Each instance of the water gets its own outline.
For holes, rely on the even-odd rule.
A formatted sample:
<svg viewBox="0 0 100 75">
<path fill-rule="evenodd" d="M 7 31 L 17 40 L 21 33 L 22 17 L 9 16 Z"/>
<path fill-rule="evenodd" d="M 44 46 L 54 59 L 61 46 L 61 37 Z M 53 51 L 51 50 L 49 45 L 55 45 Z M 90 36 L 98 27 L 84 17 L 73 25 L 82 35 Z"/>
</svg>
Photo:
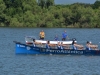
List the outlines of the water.
<svg viewBox="0 0 100 75">
<path fill-rule="evenodd" d="M 14 45 L 13 41 L 19 41 L 25 43 L 24 38 L 26 36 L 33 36 L 37 38 L 38 40 L 39 36 L 39 32 L 43 29 L 44 30 L 46 34 L 46 38 L 45 39 L 53 40 L 55 35 L 57 34 L 59 37 L 59 41 L 61 38 L 61 33 L 65 30 L 67 31 L 69 38 L 76 38 L 78 42 L 79 43 L 85 45 L 87 40 L 91 41 L 95 44 L 96 44 L 100 45 L 100 34 L 100 29 L 77 29 L 56 28 L 0 28 L 0 75 L 100 75 L 100 71 L 99 73 L 100 68 L 99 65 L 100 67 L 99 61 L 100 63 L 100 56 L 83 56 L 85 55 L 80 56 L 62 55 L 16 55 L 14 51 L 15 49 L 15 43 Z"/>
</svg>

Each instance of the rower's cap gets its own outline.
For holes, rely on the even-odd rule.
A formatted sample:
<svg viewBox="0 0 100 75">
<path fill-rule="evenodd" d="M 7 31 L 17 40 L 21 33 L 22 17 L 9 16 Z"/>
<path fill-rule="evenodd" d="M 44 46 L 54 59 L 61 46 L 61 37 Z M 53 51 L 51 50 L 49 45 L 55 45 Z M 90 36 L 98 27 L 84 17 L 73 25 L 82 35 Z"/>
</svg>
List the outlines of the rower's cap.
<svg viewBox="0 0 100 75">
<path fill-rule="evenodd" d="M 74 42 L 77 43 L 77 41 Z"/>
<path fill-rule="evenodd" d="M 89 43 L 91 44 L 93 42 L 90 41 Z"/>
</svg>

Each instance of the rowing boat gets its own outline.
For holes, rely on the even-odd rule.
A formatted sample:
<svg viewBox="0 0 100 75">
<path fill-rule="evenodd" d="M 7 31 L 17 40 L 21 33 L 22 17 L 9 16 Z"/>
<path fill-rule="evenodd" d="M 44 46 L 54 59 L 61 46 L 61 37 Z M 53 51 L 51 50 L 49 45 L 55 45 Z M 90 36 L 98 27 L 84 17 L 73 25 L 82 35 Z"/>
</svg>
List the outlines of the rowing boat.
<svg viewBox="0 0 100 75">
<path fill-rule="evenodd" d="M 88 50 L 84 49 L 78 50 L 79 49 L 75 50 L 72 48 L 68 48 L 66 49 L 62 48 L 64 49 L 60 49 L 53 47 L 55 48 L 46 48 L 45 45 L 47 44 L 47 40 L 35 40 L 35 42 L 40 43 L 42 43 L 34 47 L 33 44 L 33 40 L 34 38 L 29 36 L 27 37 L 25 37 L 25 42 L 27 43 L 22 43 L 15 41 L 14 42 L 16 46 L 15 47 L 15 53 L 18 54 L 61 54 L 70 55 L 68 54 L 73 55 L 100 55 L 100 50 Z M 69 41 L 50 41 L 50 44 L 54 44 L 57 45 L 58 43 L 58 42 L 62 43 L 61 42 L 66 45 L 70 45 L 71 47 L 73 40 L 71 40 Z M 76 41 L 75 38 L 74 41 Z"/>
<path fill-rule="evenodd" d="M 100 50 L 79 50 L 67 49 L 63 49 L 51 48 L 49 49 L 42 46 L 37 47 L 39 46 L 35 47 L 32 45 L 22 43 L 15 41 L 13 42 L 16 44 L 15 49 L 15 53 L 18 54 L 59 54 L 72 55 L 100 55 Z"/>
</svg>

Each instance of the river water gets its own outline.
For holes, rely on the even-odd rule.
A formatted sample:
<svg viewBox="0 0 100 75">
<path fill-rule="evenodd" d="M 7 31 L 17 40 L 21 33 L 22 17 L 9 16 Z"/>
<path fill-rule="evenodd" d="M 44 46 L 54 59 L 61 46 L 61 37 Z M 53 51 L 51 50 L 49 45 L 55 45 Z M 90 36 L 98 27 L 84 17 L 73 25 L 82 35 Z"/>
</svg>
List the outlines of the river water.
<svg viewBox="0 0 100 75">
<path fill-rule="evenodd" d="M 48 40 L 54 40 L 54 36 L 57 35 L 59 36 L 59 40 L 61 40 L 61 35 L 64 30 L 66 30 L 69 38 L 72 39 L 72 38 L 76 38 L 78 43 L 81 44 L 85 45 L 86 43 L 86 41 L 93 41 L 91 42 L 100 46 L 100 29 L 86 29 L 68 28 L 0 28 L 0 75 L 100 75 L 100 71 L 99 73 L 100 67 L 100 56 L 87 56 L 81 55 L 83 56 L 59 55 L 16 55 L 15 52 L 15 43 L 14 45 L 13 41 L 17 41 L 25 43 L 24 37 L 27 36 L 33 36 L 38 39 L 39 39 L 39 32 L 42 30 L 44 30 L 46 35 L 45 39 Z"/>
</svg>

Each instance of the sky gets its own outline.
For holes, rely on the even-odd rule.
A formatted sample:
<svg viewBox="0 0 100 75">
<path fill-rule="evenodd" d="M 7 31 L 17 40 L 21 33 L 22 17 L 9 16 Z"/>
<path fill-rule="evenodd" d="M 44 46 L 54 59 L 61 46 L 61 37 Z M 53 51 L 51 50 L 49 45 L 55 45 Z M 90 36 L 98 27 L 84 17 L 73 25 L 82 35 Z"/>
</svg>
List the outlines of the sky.
<svg viewBox="0 0 100 75">
<path fill-rule="evenodd" d="M 86 3 L 95 4 L 93 3 L 97 0 L 55 0 L 55 4 L 70 4 L 79 2 L 80 3 Z"/>
</svg>

